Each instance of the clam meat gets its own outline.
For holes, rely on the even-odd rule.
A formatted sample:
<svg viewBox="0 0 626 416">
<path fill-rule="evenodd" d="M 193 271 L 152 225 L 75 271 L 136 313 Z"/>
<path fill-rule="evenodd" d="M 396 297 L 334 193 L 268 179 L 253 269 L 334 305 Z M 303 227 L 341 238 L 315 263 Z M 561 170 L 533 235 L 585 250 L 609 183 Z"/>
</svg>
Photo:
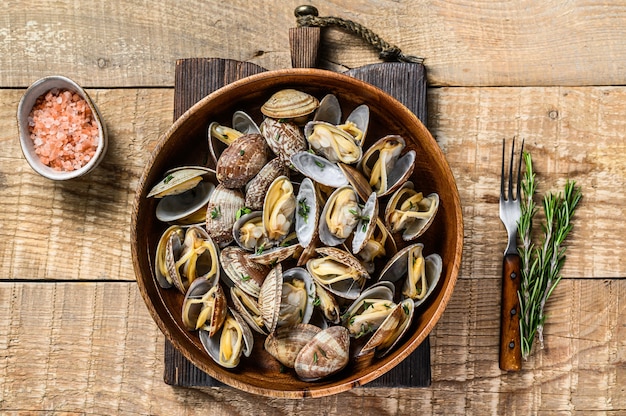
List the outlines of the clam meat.
<svg viewBox="0 0 626 416">
<path fill-rule="evenodd" d="M 269 188 L 264 202 L 263 211 L 263 225 L 269 239 L 273 241 L 281 241 L 289 232 L 293 223 L 296 206 L 296 200 L 292 183 L 286 176 L 282 176 L 275 179 Z"/>
</svg>

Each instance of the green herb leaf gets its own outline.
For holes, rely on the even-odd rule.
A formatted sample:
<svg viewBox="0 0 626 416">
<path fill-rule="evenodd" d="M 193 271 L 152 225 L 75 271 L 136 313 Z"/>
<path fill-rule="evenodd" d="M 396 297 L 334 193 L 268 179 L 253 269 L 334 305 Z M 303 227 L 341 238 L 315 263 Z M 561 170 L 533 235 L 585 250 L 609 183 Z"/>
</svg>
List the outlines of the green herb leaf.
<svg viewBox="0 0 626 416">
<path fill-rule="evenodd" d="M 252 211 L 250 208 L 246 207 L 241 207 L 236 213 L 236 220 L 237 220 L 243 216 L 252 212 Z"/>
<path fill-rule="evenodd" d="M 168 184 L 174 177 L 172 174 L 170 174 L 165 178 L 164 178 L 163 182 L 164 184 Z"/>
<path fill-rule="evenodd" d="M 298 215 L 302 217 L 307 224 L 308 220 L 308 215 L 310 211 L 310 207 L 308 206 L 306 202 L 306 198 L 303 198 L 298 201 Z"/>
<path fill-rule="evenodd" d="M 317 166 L 321 169 L 323 170 L 325 167 L 325 165 L 321 162 L 317 160 L 314 161 L 314 162 L 316 166 Z"/>
<path fill-rule="evenodd" d="M 211 218 L 214 219 L 218 218 L 221 214 L 221 208 L 218 206 L 214 206 L 210 213 Z"/>
<path fill-rule="evenodd" d="M 246 155 L 245 154 L 245 152 L 243 149 L 239 151 L 239 155 L 242 156 Z"/>
</svg>

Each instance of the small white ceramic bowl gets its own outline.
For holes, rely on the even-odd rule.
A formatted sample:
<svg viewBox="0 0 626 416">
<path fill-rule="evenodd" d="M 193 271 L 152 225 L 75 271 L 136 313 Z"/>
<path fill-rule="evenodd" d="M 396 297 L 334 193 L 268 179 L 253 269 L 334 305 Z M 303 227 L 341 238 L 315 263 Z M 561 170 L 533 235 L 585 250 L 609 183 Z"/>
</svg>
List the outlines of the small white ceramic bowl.
<svg viewBox="0 0 626 416">
<path fill-rule="evenodd" d="M 17 114 L 21 148 L 26 159 L 32 168 L 41 175 L 52 180 L 66 180 L 82 176 L 92 171 L 104 158 L 108 145 L 106 126 L 97 108 L 86 92 L 76 83 L 70 79 L 62 76 L 48 76 L 34 82 L 26 91 L 19 103 Z M 69 90 L 76 93 L 88 103 L 97 124 L 99 132 L 97 149 L 90 161 L 79 169 L 71 171 L 62 171 L 56 170 L 44 164 L 35 152 L 34 145 L 30 137 L 28 122 L 30 113 L 38 98 L 53 89 Z"/>
</svg>

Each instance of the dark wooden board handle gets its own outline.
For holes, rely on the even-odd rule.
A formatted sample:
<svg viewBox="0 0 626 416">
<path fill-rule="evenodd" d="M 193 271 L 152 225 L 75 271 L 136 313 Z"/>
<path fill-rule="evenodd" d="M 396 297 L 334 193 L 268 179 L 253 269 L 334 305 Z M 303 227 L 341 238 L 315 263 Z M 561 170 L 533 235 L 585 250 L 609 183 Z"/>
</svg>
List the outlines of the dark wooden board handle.
<svg viewBox="0 0 626 416">
<path fill-rule="evenodd" d="M 503 264 L 502 287 L 501 316 L 500 345 L 499 364 L 501 369 L 507 371 L 517 371 L 521 370 L 521 342 L 519 321 L 520 317 L 518 291 L 520 287 L 521 279 L 520 270 L 521 260 L 518 254 L 508 254 L 504 256 Z"/>
</svg>

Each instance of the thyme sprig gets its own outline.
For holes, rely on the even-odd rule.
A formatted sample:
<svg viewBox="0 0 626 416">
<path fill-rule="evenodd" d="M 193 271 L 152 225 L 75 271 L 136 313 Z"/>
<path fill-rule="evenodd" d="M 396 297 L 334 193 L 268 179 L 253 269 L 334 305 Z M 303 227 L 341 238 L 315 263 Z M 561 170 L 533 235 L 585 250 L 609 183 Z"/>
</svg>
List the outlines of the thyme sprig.
<svg viewBox="0 0 626 416">
<path fill-rule="evenodd" d="M 518 294 L 520 305 L 520 323 L 522 356 L 526 360 L 531 353 L 535 337 L 539 340 L 540 348 L 544 347 L 543 326 L 546 320 L 545 309 L 546 302 L 561 279 L 561 271 L 566 258 L 563 244 L 573 225 L 571 221 L 582 194 L 575 181 L 566 181 L 563 193 L 545 195 L 543 199 L 543 209 L 546 221 L 541 225 L 542 234 L 539 246 L 533 243 L 533 219 L 538 210 L 533 198 L 536 193 L 536 176 L 534 172 L 530 153 L 524 151 L 523 156 L 525 168 L 521 186 L 521 217 L 518 223 L 518 233 L 522 244 L 518 249 L 521 259 L 521 285 Z"/>
</svg>

